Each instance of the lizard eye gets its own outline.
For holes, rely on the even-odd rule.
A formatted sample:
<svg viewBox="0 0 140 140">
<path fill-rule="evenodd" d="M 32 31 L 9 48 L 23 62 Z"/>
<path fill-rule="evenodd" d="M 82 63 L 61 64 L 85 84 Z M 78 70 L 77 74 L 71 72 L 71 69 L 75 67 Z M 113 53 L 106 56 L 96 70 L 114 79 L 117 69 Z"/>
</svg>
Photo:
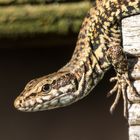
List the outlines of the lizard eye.
<svg viewBox="0 0 140 140">
<path fill-rule="evenodd" d="M 48 92 L 52 89 L 51 88 L 50 84 L 45 84 L 44 86 L 43 84 L 42 91 L 47 92 Z"/>
</svg>

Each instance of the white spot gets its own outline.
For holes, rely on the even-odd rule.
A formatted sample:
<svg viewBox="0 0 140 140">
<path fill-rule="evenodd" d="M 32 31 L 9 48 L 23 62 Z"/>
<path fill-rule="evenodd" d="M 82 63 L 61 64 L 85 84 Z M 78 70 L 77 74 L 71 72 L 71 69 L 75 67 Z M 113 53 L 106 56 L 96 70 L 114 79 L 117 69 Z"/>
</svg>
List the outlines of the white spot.
<svg viewBox="0 0 140 140">
<path fill-rule="evenodd" d="M 32 107 L 35 103 L 35 101 L 34 100 L 30 100 L 30 102 L 29 102 Z"/>
<path fill-rule="evenodd" d="M 62 97 L 60 99 L 61 104 L 67 105 L 69 102 L 70 104 L 70 102 L 73 98 L 73 96 L 69 95 Z"/>
<path fill-rule="evenodd" d="M 39 104 L 32 110 L 36 111 L 39 111 L 41 106 L 43 105 Z"/>
<path fill-rule="evenodd" d="M 47 95 L 49 96 L 43 96 L 42 99 L 45 100 L 50 100 L 51 96 L 52 95 Z"/>
<path fill-rule="evenodd" d="M 29 101 L 27 101 L 29 100 L 25 101 L 23 105 L 26 107 L 30 105 Z"/>
<path fill-rule="evenodd" d="M 54 91 L 53 89 L 51 94 L 54 98 L 55 95 L 55 97 L 59 95 L 56 89 Z"/>
<path fill-rule="evenodd" d="M 44 105 L 48 105 L 49 102 L 44 102 L 43 106 Z"/>
<path fill-rule="evenodd" d="M 47 109 L 49 105 L 48 104 L 44 104 L 43 109 L 43 110 Z"/>
<path fill-rule="evenodd" d="M 36 100 L 38 103 L 42 103 L 43 101 L 42 102 L 41 98 L 36 98 Z"/>
<path fill-rule="evenodd" d="M 53 106 L 55 106 L 58 102 L 58 100 L 56 99 L 54 100 L 52 100 L 50 104 Z"/>
<path fill-rule="evenodd" d="M 25 111 L 25 109 L 20 107 L 21 108 L 17 108 L 21 111 Z"/>
<path fill-rule="evenodd" d="M 32 111 L 32 108 L 29 108 L 28 110 L 29 112 Z"/>
<path fill-rule="evenodd" d="M 68 90 L 73 88 L 73 86 L 71 84 L 64 87 L 61 87 L 59 90 L 64 93 L 66 93 Z"/>
</svg>

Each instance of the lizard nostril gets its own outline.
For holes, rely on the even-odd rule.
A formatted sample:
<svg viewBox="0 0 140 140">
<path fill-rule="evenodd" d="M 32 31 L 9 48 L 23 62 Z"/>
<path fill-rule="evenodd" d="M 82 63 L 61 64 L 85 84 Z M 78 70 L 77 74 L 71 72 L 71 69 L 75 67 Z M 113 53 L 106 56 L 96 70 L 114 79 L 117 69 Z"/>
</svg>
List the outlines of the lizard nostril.
<svg viewBox="0 0 140 140">
<path fill-rule="evenodd" d="M 17 108 L 21 107 L 21 105 L 23 102 L 23 100 L 22 99 L 18 97 L 14 102 L 14 103 L 15 108 L 19 109 Z"/>
</svg>

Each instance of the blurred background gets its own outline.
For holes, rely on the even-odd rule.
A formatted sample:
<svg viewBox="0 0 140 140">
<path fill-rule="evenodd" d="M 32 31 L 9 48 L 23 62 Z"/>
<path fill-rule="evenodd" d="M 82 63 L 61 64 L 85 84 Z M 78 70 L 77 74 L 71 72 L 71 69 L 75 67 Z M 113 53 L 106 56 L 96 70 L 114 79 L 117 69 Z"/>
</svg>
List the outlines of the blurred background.
<svg viewBox="0 0 140 140">
<path fill-rule="evenodd" d="M 128 130 L 127 122 L 123 117 L 123 104 L 122 99 L 112 116 L 109 112 L 109 108 L 113 101 L 115 96 L 108 99 L 106 95 L 113 86 L 109 81 L 110 77 L 115 75 L 113 69 L 106 73 L 105 77 L 89 95 L 80 101 L 70 106 L 63 108 L 48 111 L 29 113 L 20 112 L 15 109 L 13 105 L 14 99 L 20 94 L 27 82 L 33 79 L 53 72 L 57 70 L 67 63 L 71 57 L 76 43 L 78 33 L 83 19 L 87 11 L 94 3 L 94 1 L 84 0 L 75 1 L 69 0 L 0 0 L 0 63 L 1 67 L 0 72 L 0 140 L 128 140 L 127 132 Z"/>
</svg>

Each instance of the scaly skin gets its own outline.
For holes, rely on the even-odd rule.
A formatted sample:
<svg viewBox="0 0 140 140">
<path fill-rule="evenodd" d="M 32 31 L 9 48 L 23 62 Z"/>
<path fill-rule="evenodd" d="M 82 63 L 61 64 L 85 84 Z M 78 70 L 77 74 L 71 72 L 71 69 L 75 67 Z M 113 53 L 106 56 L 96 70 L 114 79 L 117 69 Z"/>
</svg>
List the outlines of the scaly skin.
<svg viewBox="0 0 140 140">
<path fill-rule="evenodd" d="M 117 90 L 117 95 L 115 100 L 110 110 L 112 112 L 117 104 L 121 94 L 123 95 L 124 103 L 124 115 L 126 118 L 126 104 L 127 102 L 125 90 L 128 85 L 133 89 L 129 80 L 127 64 L 127 60 L 122 50 L 121 43 L 122 43 L 121 30 L 121 20 L 125 17 L 140 13 L 140 0 L 96 0 L 96 7 L 91 8 L 85 18 L 81 28 L 75 50 L 71 59 L 65 66 L 56 72 L 52 74 L 33 80 L 28 83 L 23 91 L 16 99 L 14 103 L 15 107 L 19 110 L 28 112 L 35 111 L 47 110 L 51 109 L 65 106 L 69 105 L 86 96 L 98 83 L 103 77 L 106 71 L 112 66 L 113 66 L 117 74 L 117 77 L 113 78 L 112 81 L 117 80 L 117 84 L 111 91 L 108 95 L 109 96 Z"/>
</svg>

